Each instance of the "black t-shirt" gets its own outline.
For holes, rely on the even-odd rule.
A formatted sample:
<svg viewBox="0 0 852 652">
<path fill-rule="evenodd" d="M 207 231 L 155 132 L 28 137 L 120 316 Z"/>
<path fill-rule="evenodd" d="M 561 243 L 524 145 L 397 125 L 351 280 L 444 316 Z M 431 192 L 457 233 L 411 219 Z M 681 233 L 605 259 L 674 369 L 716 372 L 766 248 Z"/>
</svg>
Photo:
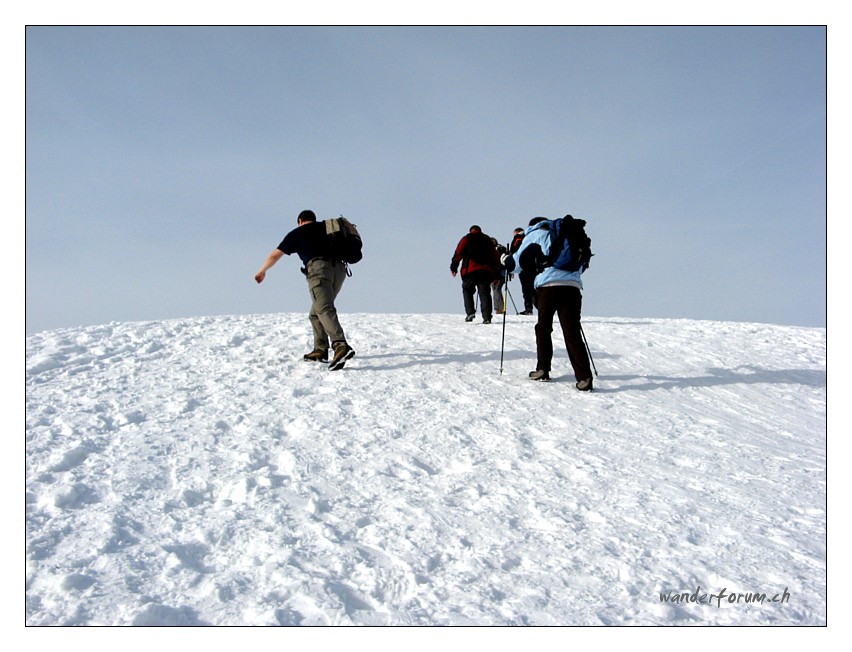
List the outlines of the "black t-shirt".
<svg viewBox="0 0 852 652">
<path fill-rule="evenodd" d="M 325 224 L 321 222 L 313 222 L 299 226 L 286 235 L 277 248 L 287 255 L 297 253 L 304 264 L 315 258 L 325 256 L 327 252 L 327 241 Z"/>
</svg>

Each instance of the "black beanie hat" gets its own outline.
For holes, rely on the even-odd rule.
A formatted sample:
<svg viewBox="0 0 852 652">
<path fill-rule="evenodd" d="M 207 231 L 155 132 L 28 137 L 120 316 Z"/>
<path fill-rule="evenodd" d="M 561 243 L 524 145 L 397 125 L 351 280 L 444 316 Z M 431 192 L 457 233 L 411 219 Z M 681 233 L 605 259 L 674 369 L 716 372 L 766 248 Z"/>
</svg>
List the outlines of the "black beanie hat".
<svg viewBox="0 0 852 652">
<path fill-rule="evenodd" d="M 310 210 L 302 210 L 298 216 L 298 220 L 310 222 L 316 222 L 316 216 L 314 212 Z"/>
</svg>

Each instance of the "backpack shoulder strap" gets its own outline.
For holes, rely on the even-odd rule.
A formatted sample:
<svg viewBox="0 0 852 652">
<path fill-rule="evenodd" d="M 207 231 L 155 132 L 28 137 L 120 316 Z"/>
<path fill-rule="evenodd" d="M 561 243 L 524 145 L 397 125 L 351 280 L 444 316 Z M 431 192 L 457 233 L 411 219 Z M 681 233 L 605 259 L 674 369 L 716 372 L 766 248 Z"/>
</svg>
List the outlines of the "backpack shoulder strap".
<svg viewBox="0 0 852 652">
<path fill-rule="evenodd" d="M 560 218 L 548 222 L 548 228 L 551 238 L 551 242 L 548 257 L 548 261 L 549 265 L 553 265 L 559 256 L 563 248 L 563 244 L 566 237 L 566 230 L 564 227 L 564 222 L 565 218 Z"/>
</svg>

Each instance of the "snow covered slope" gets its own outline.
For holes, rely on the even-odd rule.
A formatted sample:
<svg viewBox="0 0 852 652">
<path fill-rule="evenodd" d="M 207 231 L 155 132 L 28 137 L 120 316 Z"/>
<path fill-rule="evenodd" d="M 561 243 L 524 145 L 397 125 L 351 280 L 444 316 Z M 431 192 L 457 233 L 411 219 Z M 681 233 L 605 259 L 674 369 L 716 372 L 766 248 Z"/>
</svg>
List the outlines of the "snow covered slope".
<svg viewBox="0 0 852 652">
<path fill-rule="evenodd" d="M 358 355 L 338 373 L 300 359 L 309 347 L 308 322 L 302 313 L 127 323 L 45 332 L 27 338 L 27 624 L 416 625 L 824 624 L 826 619 L 826 339 L 825 329 L 679 320 L 589 318 L 583 323 L 599 373 L 595 393 L 578 393 L 560 345 L 549 385 L 527 380 L 535 364 L 532 317 L 508 316 L 503 375 L 500 371 L 501 325 L 466 324 L 459 315 L 343 314 L 341 320 Z"/>
</svg>

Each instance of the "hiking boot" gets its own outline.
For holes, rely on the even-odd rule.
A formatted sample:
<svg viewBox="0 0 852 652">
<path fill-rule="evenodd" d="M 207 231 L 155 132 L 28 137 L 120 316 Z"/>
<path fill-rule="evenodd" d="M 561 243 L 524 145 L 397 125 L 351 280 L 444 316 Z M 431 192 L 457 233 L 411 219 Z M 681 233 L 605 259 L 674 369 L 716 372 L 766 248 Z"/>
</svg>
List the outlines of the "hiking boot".
<svg viewBox="0 0 852 652">
<path fill-rule="evenodd" d="M 591 377 L 578 381 L 575 386 L 580 391 L 593 391 L 593 381 Z"/>
<path fill-rule="evenodd" d="M 328 363 L 328 350 L 315 349 L 309 353 L 304 355 L 303 358 L 304 361 L 313 362 L 317 362 Z"/>
<path fill-rule="evenodd" d="M 529 310 L 525 310 L 519 313 L 521 315 L 532 315 L 533 313 L 533 311 L 528 309 Z"/>
<path fill-rule="evenodd" d="M 491 324 L 492 322 L 491 318 L 486 318 L 483 320 L 483 324 Z"/>
<path fill-rule="evenodd" d="M 529 372 L 529 379 L 542 382 L 546 382 L 550 381 L 549 372 L 544 370 L 537 370 Z"/>
<path fill-rule="evenodd" d="M 355 351 L 344 341 L 332 343 L 335 353 L 332 361 L 329 367 L 330 371 L 342 369 L 345 365 L 345 362 L 350 359 L 355 355 Z"/>
<path fill-rule="evenodd" d="M 472 322 L 475 318 L 475 314 L 468 314 L 465 319 L 466 322 Z"/>
</svg>

